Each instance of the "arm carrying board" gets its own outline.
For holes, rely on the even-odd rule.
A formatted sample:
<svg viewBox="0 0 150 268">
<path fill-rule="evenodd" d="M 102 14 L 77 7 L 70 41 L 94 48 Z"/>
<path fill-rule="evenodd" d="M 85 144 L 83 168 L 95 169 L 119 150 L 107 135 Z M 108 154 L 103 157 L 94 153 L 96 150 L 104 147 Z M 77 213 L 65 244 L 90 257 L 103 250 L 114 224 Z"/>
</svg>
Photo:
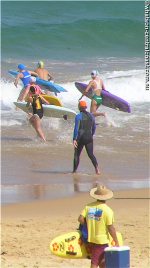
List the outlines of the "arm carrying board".
<svg viewBox="0 0 150 268">
<path fill-rule="evenodd" d="M 68 91 L 59 85 L 52 82 L 41 79 L 38 77 L 36 77 L 36 82 L 37 84 L 42 86 L 46 89 L 52 92 L 58 93 L 62 92 L 66 92 Z M 10 71 L 12 70 L 8 71 L 9 73 L 10 74 L 15 77 L 16 77 L 19 72 L 17 71 Z"/>
<path fill-rule="evenodd" d="M 102 95 L 101 93 L 102 99 L 102 103 L 103 105 L 116 110 L 126 112 L 131 113 L 131 109 L 129 103 L 123 99 L 115 95 L 114 95 L 108 91 L 104 90 L 102 90 Z M 78 90 L 83 94 L 87 86 L 88 85 L 83 83 L 77 82 L 75 82 L 75 85 Z M 85 96 L 91 99 L 92 99 L 92 88 Z"/>
</svg>

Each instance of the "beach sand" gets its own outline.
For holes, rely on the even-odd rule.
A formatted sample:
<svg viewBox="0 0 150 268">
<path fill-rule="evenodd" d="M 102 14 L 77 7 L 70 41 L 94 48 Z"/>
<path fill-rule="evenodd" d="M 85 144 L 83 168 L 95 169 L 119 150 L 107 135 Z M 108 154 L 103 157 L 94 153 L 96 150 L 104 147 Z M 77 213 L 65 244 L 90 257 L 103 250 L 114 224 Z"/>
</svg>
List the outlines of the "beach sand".
<svg viewBox="0 0 150 268">
<path fill-rule="evenodd" d="M 66 232 L 73 231 L 78 227 L 78 223 L 77 219 L 82 209 L 86 203 L 93 201 L 90 197 L 88 193 L 80 193 L 72 197 L 47 201 L 38 201 L 27 203 L 21 203 L 2 206 L 2 240 L 1 267 L 4 268 L 8 267 L 17 268 L 25 267 L 32 268 L 49 268 L 66 267 L 64 268 L 79 267 L 81 268 L 90 267 L 90 261 L 85 259 L 79 260 L 72 260 L 60 258 L 51 254 L 49 250 L 49 242 L 55 237 Z M 121 191 L 114 193 L 114 198 L 106 203 L 114 210 L 115 216 L 115 228 L 122 233 L 124 240 L 124 245 L 130 246 L 131 268 L 146 268 L 150 267 L 149 250 L 149 228 L 148 230 L 149 214 L 149 189 L 139 189 L 135 190 Z"/>
</svg>

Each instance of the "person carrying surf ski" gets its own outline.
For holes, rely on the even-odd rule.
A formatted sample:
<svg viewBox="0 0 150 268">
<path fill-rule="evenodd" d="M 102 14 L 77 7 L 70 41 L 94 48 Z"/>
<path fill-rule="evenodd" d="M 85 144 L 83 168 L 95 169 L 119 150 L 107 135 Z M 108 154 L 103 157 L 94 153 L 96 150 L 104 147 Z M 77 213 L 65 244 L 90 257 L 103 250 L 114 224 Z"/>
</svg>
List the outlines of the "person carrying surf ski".
<svg viewBox="0 0 150 268">
<path fill-rule="evenodd" d="M 54 79 L 52 75 L 51 75 L 47 69 L 45 69 L 44 65 L 45 65 L 43 61 L 39 61 L 37 65 L 37 67 L 34 71 L 37 73 L 39 78 L 46 81 L 54 82 Z M 48 89 L 44 88 L 43 87 L 44 92 L 48 95 L 55 96 L 57 96 L 57 93 L 55 92 L 50 92 Z"/>
<path fill-rule="evenodd" d="M 33 114 L 29 113 L 28 113 L 30 117 L 29 120 L 29 121 L 33 127 L 36 131 L 38 135 L 42 140 L 46 141 L 46 139 L 41 126 L 41 120 L 43 116 L 43 108 L 42 103 L 49 104 L 49 102 L 42 96 L 38 94 L 36 94 L 36 90 L 34 86 L 30 86 L 29 95 L 30 93 L 29 99 L 28 97 L 27 108 L 30 104 L 30 103 L 32 104 Z"/>
<path fill-rule="evenodd" d="M 92 80 L 89 83 L 83 94 L 79 100 L 81 100 L 84 95 L 92 88 L 93 95 L 92 98 L 91 104 L 90 111 L 95 117 L 98 116 L 106 116 L 106 113 L 98 112 L 97 111 L 97 110 L 100 106 L 102 103 L 102 97 L 101 95 L 102 89 L 105 90 L 104 84 L 102 80 L 102 79 L 99 78 L 99 74 L 98 71 L 94 70 L 91 72 L 91 76 Z"/>
<path fill-rule="evenodd" d="M 35 93 L 38 94 L 45 94 L 44 90 L 43 92 L 40 86 L 36 84 L 36 77 L 32 76 L 30 78 L 30 83 L 25 89 L 22 95 L 22 99 L 26 101 L 28 100 L 28 96 L 32 95 L 31 94 L 30 92 L 30 88 L 31 86 L 35 87 Z"/>
<path fill-rule="evenodd" d="M 74 157 L 73 172 L 74 174 L 77 170 L 79 163 L 80 159 L 80 155 L 84 146 L 85 146 L 86 150 L 87 153 L 94 166 L 96 174 L 100 174 L 99 167 L 98 169 L 98 164 L 96 158 L 93 153 L 93 136 L 95 132 L 96 129 L 95 118 L 92 114 L 86 111 L 87 107 L 87 105 L 85 101 L 79 101 L 78 107 L 80 111 L 80 113 L 76 115 L 75 119 L 75 123 L 73 137 L 74 153 Z"/>
<path fill-rule="evenodd" d="M 26 90 L 27 88 L 30 84 L 31 75 L 36 76 L 37 78 L 38 74 L 36 72 L 30 71 L 27 70 L 25 65 L 23 64 L 19 64 L 18 66 L 18 70 L 19 72 L 15 79 L 14 84 L 17 88 L 19 80 L 21 80 L 23 84 L 23 86 L 22 90 L 21 90 L 19 95 L 17 101 L 23 101 L 25 97 Z"/>
<path fill-rule="evenodd" d="M 43 61 L 39 61 L 37 65 L 37 68 L 33 71 L 36 72 L 38 75 L 38 77 L 44 80 L 49 81 L 54 80 L 53 76 L 50 74 L 48 70 L 44 68 L 44 62 Z"/>
</svg>

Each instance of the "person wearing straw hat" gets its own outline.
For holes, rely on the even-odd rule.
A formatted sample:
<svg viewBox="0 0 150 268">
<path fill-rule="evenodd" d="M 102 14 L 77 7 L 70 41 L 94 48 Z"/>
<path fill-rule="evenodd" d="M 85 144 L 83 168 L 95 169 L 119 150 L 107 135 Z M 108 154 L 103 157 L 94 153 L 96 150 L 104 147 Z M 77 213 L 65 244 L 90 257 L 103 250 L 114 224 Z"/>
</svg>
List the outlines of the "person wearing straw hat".
<svg viewBox="0 0 150 268">
<path fill-rule="evenodd" d="M 113 196 L 113 192 L 109 189 L 104 186 L 100 185 L 96 187 L 91 189 L 90 192 L 90 196 L 96 200 L 96 201 L 86 205 L 82 212 L 81 213 L 78 219 L 79 223 L 84 226 L 86 223 L 87 227 L 87 237 L 88 247 L 90 248 L 91 252 L 91 268 L 95 268 L 99 267 L 101 268 L 105 268 L 105 265 L 104 250 L 108 245 L 109 240 L 108 236 L 108 232 L 111 235 L 115 243 L 115 246 L 119 246 L 117 237 L 114 225 L 114 214 L 112 209 L 107 205 L 106 206 L 106 201 L 112 198 Z"/>
<path fill-rule="evenodd" d="M 80 159 L 80 155 L 84 146 L 85 146 L 86 150 L 87 153 L 94 166 L 96 174 L 100 174 L 99 167 L 98 169 L 98 164 L 96 158 L 93 153 L 93 136 L 95 132 L 96 128 L 95 120 L 94 116 L 90 113 L 86 111 L 87 107 L 87 103 L 86 102 L 82 100 L 81 102 L 80 100 L 78 106 L 80 113 L 76 115 L 75 120 L 74 132 L 73 136 L 74 154 L 74 159 L 73 172 L 74 174 L 77 170 L 79 163 Z"/>
</svg>

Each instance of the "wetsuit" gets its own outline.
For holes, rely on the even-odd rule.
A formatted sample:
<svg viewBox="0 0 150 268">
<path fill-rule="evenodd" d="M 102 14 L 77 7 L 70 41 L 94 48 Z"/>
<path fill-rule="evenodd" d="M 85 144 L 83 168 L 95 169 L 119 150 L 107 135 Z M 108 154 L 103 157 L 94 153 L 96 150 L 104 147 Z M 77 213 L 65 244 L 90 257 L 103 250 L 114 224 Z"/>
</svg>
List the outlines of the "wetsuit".
<svg viewBox="0 0 150 268">
<path fill-rule="evenodd" d="M 77 169 L 79 164 L 80 159 L 80 155 L 84 146 L 85 146 L 86 150 L 86 151 L 94 166 L 96 168 L 98 165 L 97 161 L 93 153 L 93 136 L 95 132 L 96 128 L 95 120 L 94 116 L 90 113 L 86 111 L 83 111 L 76 115 L 75 122 L 74 132 L 73 136 L 73 140 L 75 140 L 79 143 L 78 144 L 77 148 L 75 148 L 74 153 L 74 163 L 73 172 L 76 172 Z"/>
<path fill-rule="evenodd" d="M 43 117 L 43 110 L 42 101 L 39 95 L 34 95 L 32 96 L 33 102 L 32 103 L 33 113 L 34 115 L 38 115 L 40 119 Z"/>
</svg>

